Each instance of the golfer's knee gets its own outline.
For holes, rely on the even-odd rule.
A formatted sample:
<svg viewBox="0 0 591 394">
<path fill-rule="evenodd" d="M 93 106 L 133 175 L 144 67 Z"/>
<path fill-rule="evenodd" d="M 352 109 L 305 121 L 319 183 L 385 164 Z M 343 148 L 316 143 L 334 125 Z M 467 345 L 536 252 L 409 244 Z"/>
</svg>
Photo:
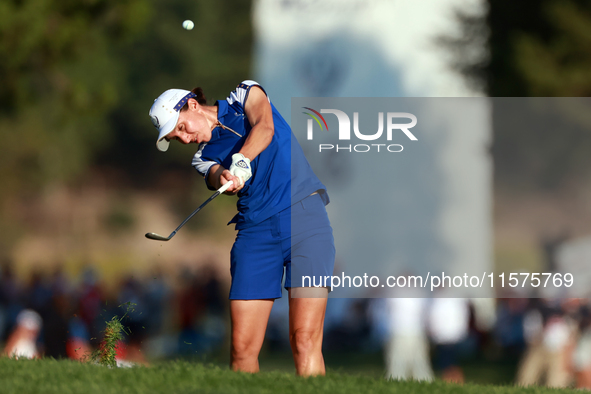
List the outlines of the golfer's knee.
<svg viewBox="0 0 591 394">
<path fill-rule="evenodd" d="M 290 340 L 293 351 L 299 354 L 307 354 L 315 352 L 321 350 L 322 332 L 318 332 L 313 330 L 305 330 L 301 329 L 299 330 L 295 330 L 290 336 Z"/>
<path fill-rule="evenodd" d="M 243 338 L 233 338 L 231 347 L 232 357 L 235 360 L 242 360 L 254 358 L 258 358 L 258 354 L 260 350 L 257 346 L 253 346 L 252 341 L 248 341 Z"/>
</svg>

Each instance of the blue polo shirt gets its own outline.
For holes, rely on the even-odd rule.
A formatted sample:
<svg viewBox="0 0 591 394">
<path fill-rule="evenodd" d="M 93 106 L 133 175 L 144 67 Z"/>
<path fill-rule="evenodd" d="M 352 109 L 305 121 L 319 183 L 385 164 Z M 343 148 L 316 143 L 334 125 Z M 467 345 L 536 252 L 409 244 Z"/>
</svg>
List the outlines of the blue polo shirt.
<svg viewBox="0 0 591 394">
<path fill-rule="evenodd" d="M 238 194 L 239 198 L 237 204 L 238 213 L 230 223 L 236 223 L 236 229 L 243 229 L 260 223 L 316 191 L 320 190 L 326 205 L 329 200 L 324 186 L 313 172 L 300 146 L 287 123 L 271 102 L 273 112 L 274 134 L 270 145 L 251 162 L 252 176 Z M 251 130 L 251 126 L 244 111 L 244 107 L 251 88 L 260 85 L 254 81 L 242 81 L 226 99 L 217 101 L 218 109 L 218 121 L 228 128 L 216 127 L 212 132 L 212 137 L 209 142 L 201 144 L 199 150 L 193 158 L 192 165 L 206 180 L 212 165 L 219 164 L 228 169 L 232 162 L 232 155 L 240 150 Z M 241 135 L 234 134 L 229 128 Z M 208 183 L 208 188 L 213 189 Z"/>
</svg>

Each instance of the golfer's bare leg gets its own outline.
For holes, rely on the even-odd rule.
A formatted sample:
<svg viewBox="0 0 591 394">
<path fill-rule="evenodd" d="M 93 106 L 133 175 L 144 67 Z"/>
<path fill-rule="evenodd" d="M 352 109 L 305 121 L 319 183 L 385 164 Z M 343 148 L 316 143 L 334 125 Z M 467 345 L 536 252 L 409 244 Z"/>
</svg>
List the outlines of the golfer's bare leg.
<svg viewBox="0 0 591 394">
<path fill-rule="evenodd" d="M 325 367 L 322 352 L 323 331 L 325 314 L 327 302 L 327 289 L 322 288 L 316 289 L 312 289 L 321 292 L 314 295 L 318 298 L 300 298 L 292 297 L 292 290 L 296 295 L 301 290 L 307 290 L 309 289 L 289 289 L 289 319 L 290 341 L 294 359 L 297 375 L 304 376 L 325 375 Z"/>
<path fill-rule="evenodd" d="M 259 371 L 258 356 L 262 346 L 269 317 L 273 304 L 273 299 L 269 300 L 230 300 L 230 308 L 232 325 L 231 352 L 231 366 L 234 371 L 240 371 L 254 373 Z"/>
</svg>

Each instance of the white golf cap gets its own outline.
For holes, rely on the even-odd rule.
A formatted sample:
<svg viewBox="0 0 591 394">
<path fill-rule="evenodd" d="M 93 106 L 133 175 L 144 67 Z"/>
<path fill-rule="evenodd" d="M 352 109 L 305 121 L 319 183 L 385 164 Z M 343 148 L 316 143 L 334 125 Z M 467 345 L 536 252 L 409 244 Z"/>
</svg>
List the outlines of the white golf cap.
<svg viewBox="0 0 591 394">
<path fill-rule="evenodd" d="M 31 330 L 40 330 L 42 323 L 42 319 L 40 315 L 36 312 L 30 309 L 25 309 L 18 313 L 16 320 L 17 325 L 25 328 Z"/>
<path fill-rule="evenodd" d="M 154 125 L 159 130 L 159 135 L 156 144 L 159 151 L 167 151 L 169 143 L 165 138 L 176 126 L 179 116 L 180 111 L 190 98 L 197 97 L 191 91 L 179 89 L 170 89 L 161 94 L 154 102 L 149 112 L 149 115 Z"/>
</svg>

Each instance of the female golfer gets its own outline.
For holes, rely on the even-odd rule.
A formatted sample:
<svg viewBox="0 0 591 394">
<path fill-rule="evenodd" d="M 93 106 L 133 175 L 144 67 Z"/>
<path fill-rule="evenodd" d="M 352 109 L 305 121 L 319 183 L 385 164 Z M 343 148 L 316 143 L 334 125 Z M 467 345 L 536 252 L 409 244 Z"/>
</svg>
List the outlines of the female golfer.
<svg viewBox="0 0 591 394">
<path fill-rule="evenodd" d="M 233 184 L 225 193 L 238 195 L 237 214 L 230 223 L 235 223 L 238 231 L 231 253 L 231 277 L 230 304 L 232 327 L 231 367 L 236 371 L 255 372 L 259 370 L 258 357 L 263 341 L 269 316 L 274 300 L 281 297 L 281 286 L 285 271 L 285 286 L 289 294 L 289 336 L 297 374 L 305 376 L 325 374 L 325 367 L 321 350 L 327 291 L 326 287 L 311 289 L 312 279 L 332 275 L 335 254 L 332 230 L 325 209 L 328 199 L 325 187 L 314 174 L 289 126 L 271 103 L 262 87 L 253 81 L 244 81 L 225 99 L 209 107 L 200 87 L 191 91 L 175 89 L 166 91 L 155 100 L 149 114 L 158 131 L 157 148 L 166 152 L 170 140 L 177 140 L 184 144 L 197 143 L 199 148 L 191 163 L 204 178 L 208 188 L 215 190 L 231 180 Z"/>
</svg>

